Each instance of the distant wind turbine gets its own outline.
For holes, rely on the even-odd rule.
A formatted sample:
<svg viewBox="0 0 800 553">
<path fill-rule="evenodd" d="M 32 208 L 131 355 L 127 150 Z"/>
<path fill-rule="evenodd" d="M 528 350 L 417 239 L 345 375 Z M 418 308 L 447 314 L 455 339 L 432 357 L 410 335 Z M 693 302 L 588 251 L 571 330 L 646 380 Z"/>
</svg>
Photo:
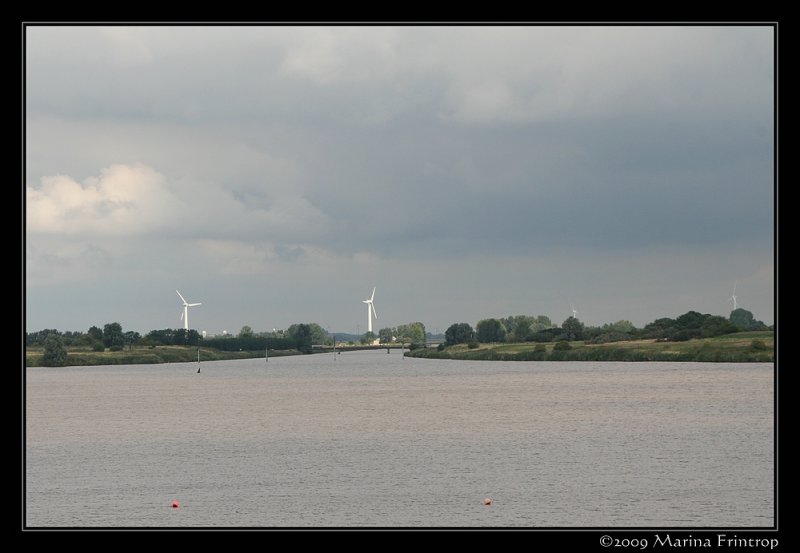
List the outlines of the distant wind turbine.
<svg viewBox="0 0 800 553">
<path fill-rule="evenodd" d="M 189 331 L 188 314 L 188 309 L 189 307 L 202 305 L 202 303 L 188 303 L 180 293 L 176 289 L 176 292 L 179 296 L 183 303 L 183 310 L 181 316 L 181 320 L 184 320 L 185 330 Z"/>
<path fill-rule="evenodd" d="M 737 298 L 735 294 L 736 289 L 736 285 L 737 283 L 734 284 L 733 293 L 732 295 L 729 299 L 728 297 L 728 301 L 731 301 L 732 299 L 734 306 L 734 310 L 738 309 L 737 308 Z"/>
<path fill-rule="evenodd" d="M 575 308 L 574 305 L 575 304 L 571 304 L 572 308 L 573 319 L 574 317 L 575 319 L 578 312 Z"/>
<path fill-rule="evenodd" d="M 376 288 L 375 286 L 372 293 L 371 298 L 367 300 L 364 300 L 361 302 L 367 304 L 368 308 L 368 332 L 372 332 L 372 316 L 374 315 L 375 319 L 377 319 L 377 314 L 375 310 L 373 302 Z"/>
</svg>

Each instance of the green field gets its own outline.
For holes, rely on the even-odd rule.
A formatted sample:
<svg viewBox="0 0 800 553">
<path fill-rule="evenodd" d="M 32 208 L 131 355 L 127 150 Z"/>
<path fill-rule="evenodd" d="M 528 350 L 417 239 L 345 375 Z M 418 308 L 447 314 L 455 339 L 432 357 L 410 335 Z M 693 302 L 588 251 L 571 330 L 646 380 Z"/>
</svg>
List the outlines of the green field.
<svg viewBox="0 0 800 553">
<path fill-rule="evenodd" d="M 653 340 L 626 341 L 601 344 L 586 344 L 580 341 L 570 342 L 572 349 L 565 351 L 554 351 L 554 343 L 545 343 L 546 352 L 534 352 L 536 344 L 531 342 L 510 344 L 499 343 L 480 344 L 478 348 L 470 349 L 464 344 L 447 347 L 442 352 L 434 348 L 418 349 L 406 355 L 413 357 L 447 359 L 512 361 L 519 360 L 613 361 L 690 361 L 713 362 L 772 362 L 774 358 L 774 331 L 754 331 L 731 334 L 712 338 L 691 340 L 682 342 L 657 342 Z M 765 349 L 752 346 L 755 339 L 763 342 Z"/>
<path fill-rule="evenodd" d="M 191 346 L 158 346 L 156 347 L 134 347 L 130 350 L 114 352 L 109 351 L 95 352 L 87 348 L 67 348 L 67 366 L 105 365 L 150 364 L 186 362 L 197 362 L 197 347 Z M 258 358 L 264 356 L 264 351 L 247 351 L 229 352 L 200 347 L 200 361 Z M 25 367 L 33 367 L 42 366 L 43 348 L 27 348 L 26 352 Z M 296 350 L 278 351 L 269 351 L 270 357 L 300 354 Z"/>
</svg>

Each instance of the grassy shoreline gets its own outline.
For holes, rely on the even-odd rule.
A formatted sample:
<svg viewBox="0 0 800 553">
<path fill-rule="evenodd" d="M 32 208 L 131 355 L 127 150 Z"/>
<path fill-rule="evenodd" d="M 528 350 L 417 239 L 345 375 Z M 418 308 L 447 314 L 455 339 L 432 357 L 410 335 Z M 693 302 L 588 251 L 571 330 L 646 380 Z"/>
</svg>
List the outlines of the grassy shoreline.
<svg viewBox="0 0 800 553">
<path fill-rule="evenodd" d="M 732 334 L 704 339 L 697 339 L 680 342 L 657 342 L 653 340 L 643 340 L 595 344 L 586 344 L 582 342 L 571 342 L 572 349 L 564 351 L 554 350 L 554 343 L 545 344 L 545 351 L 535 352 L 536 343 L 507 344 L 503 343 L 481 344 L 478 348 L 470 349 L 464 344 L 447 347 L 442 351 L 432 348 L 414 350 L 405 355 L 418 358 L 473 360 L 526 361 L 636 361 L 723 362 L 774 362 L 774 331 L 752 331 Z M 761 340 L 767 349 L 753 349 L 753 340 Z"/>
<path fill-rule="evenodd" d="M 95 352 L 85 348 L 67 348 L 68 354 L 65 366 L 121 365 L 136 364 L 155 364 L 185 362 L 196 362 L 198 347 L 194 346 L 158 346 L 153 348 L 149 347 L 135 347 L 131 350 Z M 200 361 L 210 361 L 240 359 L 261 358 L 265 355 L 264 351 L 240 351 L 232 352 L 200 347 Z M 42 367 L 43 348 L 26 348 L 25 367 Z M 295 350 L 272 350 L 268 352 L 270 357 L 274 357 L 301 354 Z"/>
</svg>

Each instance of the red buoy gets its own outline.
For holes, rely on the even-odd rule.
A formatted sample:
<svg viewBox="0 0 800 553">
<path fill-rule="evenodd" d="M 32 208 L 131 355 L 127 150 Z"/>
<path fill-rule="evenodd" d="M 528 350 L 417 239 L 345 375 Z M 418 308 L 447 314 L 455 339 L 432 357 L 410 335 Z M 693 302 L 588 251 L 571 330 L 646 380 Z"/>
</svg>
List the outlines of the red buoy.
<svg viewBox="0 0 800 553">
<path fill-rule="evenodd" d="M 176 509 L 180 507 L 179 501 L 175 500 L 171 503 L 172 508 Z"/>
</svg>

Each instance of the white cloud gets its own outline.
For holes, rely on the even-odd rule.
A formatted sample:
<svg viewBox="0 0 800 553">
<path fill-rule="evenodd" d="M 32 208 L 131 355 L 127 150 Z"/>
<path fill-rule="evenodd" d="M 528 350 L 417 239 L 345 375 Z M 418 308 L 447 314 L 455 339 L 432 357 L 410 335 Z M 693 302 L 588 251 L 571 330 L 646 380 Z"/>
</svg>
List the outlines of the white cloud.
<svg viewBox="0 0 800 553">
<path fill-rule="evenodd" d="M 299 191 L 290 190 L 280 183 L 266 182 L 250 190 L 229 189 L 213 182 L 201 182 L 193 178 L 182 177 L 170 179 L 149 166 L 117 164 L 100 170 L 100 177 L 88 177 L 82 183 L 67 175 L 42 176 L 40 185 L 26 187 L 28 233 L 36 234 L 124 236 L 128 237 L 158 234 L 163 239 L 166 231 L 181 236 L 223 237 L 248 241 L 266 236 L 288 236 L 303 237 L 325 233 L 329 219 Z"/>
<path fill-rule="evenodd" d="M 125 165 L 119 164 L 102 169 L 99 177 L 89 177 L 81 183 L 66 175 L 45 176 L 41 180 L 41 186 L 26 186 L 27 214 L 27 230 L 32 233 L 61 234 L 91 233 L 96 232 L 113 235 L 135 235 L 147 233 L 169 225 L 169 213 L 179 202 L 171 192 L 165 188 L 165 177 L 148 166 L 140 165 Z"/>
</svg>

